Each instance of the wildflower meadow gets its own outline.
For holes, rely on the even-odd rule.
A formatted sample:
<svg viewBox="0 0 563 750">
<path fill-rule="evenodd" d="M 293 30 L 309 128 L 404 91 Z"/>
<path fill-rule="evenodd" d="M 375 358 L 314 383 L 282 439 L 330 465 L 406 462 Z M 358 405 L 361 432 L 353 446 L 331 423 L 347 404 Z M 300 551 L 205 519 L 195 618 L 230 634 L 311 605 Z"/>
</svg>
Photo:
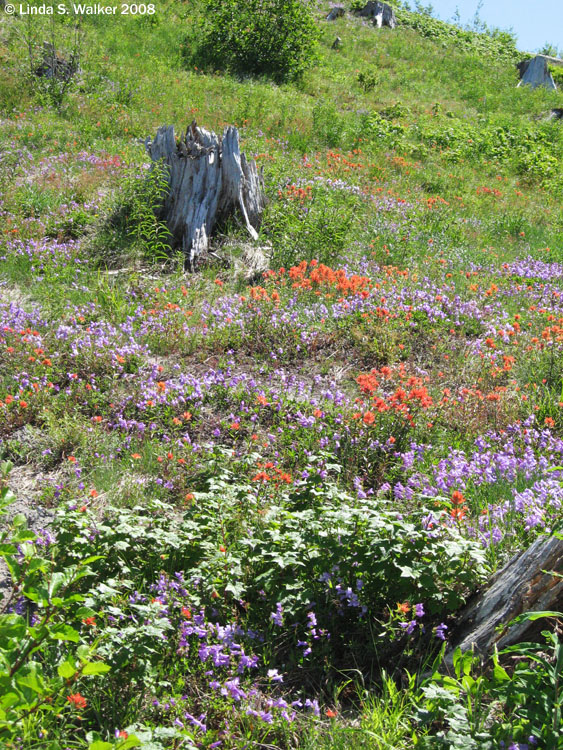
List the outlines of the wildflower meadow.
<svg viewBox="0 0 563 750">
<path fill-rule="evenodd" d="M 236 0 L 221 3 L 221 30 L 206 16 L 218 3 L 161 1 L 154 10 L 118 17 L 0 15 L 0 747 L 13 750 L 345 749 L 562 749 L 563 615 L 558 611 L 536 612 L 537 638 L 488 655 L 454 648 L 460 611 L 508 562 L 540 538 L 563 534 L 563 123 L 546 115 L 562 105 L 561 92 L 517 87 L 520 53 L 510 32 L 459 29 L 395 2 L 398 27 L 381 29 L 351 13 L 327 22 L 328 4 L 270 0 L 268 14 L 284 17 L 284 45 L 268 58 L 269 28 L 255 1 L 238 17 Z M 182 130 L 192 121 L 216 132 L 235 124 L 244 153 L 261 168 L 267 199 L 258 239 L 269 269 L 249 277 L 243 262 L 251 240 L 235 216 L 217 226 L 210 253 L 189 274 L 158 212 L 164 186 L 143 145 L 165 123 Z M 36 72 L 46 40 L 80 67 L 65 79 Z"/>
</svg>

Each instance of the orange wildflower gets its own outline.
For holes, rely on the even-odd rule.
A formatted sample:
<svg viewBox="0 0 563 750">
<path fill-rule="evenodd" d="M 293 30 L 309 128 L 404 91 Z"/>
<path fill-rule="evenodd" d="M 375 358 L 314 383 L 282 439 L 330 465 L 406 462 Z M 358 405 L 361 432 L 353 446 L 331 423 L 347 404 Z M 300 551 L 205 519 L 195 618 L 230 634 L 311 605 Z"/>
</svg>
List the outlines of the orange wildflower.
<svg viewBox="0 0 563 750">
<path fill-rule="evenodd" d="M 67 700 L 73 705 L 77 708 L 82 709 L 86 707 L 87 703 L 86 699 L 79 693 L 72 694 L 67 696 Z"/>
<path fill-rule="evenodd" d="M 455 505 L 461 505 L 466 502 L 465 498 L 461 492 L 457 490 L 456 490 L 452 493 L 451 502 Z"/>
</svg>

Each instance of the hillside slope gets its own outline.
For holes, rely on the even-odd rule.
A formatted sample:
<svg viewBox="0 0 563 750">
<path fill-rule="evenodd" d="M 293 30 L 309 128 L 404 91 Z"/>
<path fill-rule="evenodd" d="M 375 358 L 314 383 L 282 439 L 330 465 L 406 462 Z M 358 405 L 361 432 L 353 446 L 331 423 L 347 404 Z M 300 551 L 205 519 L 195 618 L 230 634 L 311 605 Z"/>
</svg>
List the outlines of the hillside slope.
<svg viewBox="0 0 563 750">
<path fill-rule="evenodd" d="M 378 29 L 351 14 L 328 23 L 324 4 L 313 10 L 321 33 L 317 61 L 296 84 L 204 71 L 194 58 L 202 10 L 197 4 L 164 2 L 152 13 L 130 17 L 84 16 L 78 34 L 70 17 L 0 16 L 0 394 L 0 514 L 13 491 L 34 529 L 8 512 L 0 554 L 5 559 L 0 616 L 0 743 L 9 748 L 246 748 L 432 748 L 560 747 L 558 630 L 547 625 L 547 658 L 532 670 L 524 652 L 482 665 L 468 653 L 449 682 L 434 674 L 463 602 L 514 554 L 562 527 L 563 399 L 563 123 L 547 115 L 563 105 L 560 92 L 516 88 L 519 54 L 508 34 L 474 34 L 399 7 L 397 29 Z M 237 125 L 243 150 L 262 167 L 268 201 L 258 237 L 271 269 L 260 278 L 245 282 L 246 232 L 235 219 L 219 228 L 210 257 L 189 275 L 153 211 L 161 191 L 142 144 L 164 123 L 182 131 L 193 119 L 210 130 Z M 67 83 L 35 75 L 46 40 L 67 60 L 79 55 L 80 71 Z M 45 530 L 36 519 L 54 518 Z"/>
</svg>

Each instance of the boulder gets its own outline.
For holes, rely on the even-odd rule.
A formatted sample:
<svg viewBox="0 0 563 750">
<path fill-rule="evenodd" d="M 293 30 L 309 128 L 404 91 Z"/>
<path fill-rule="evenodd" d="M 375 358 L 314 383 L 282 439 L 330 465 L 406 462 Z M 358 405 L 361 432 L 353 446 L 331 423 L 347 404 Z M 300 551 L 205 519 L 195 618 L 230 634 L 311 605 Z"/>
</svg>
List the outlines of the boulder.
<svg viewBox="0 0 563 750">
<path fill-rule="evenodd" d="M 542 87 L 553 90 L 557 88 L 549 71 L 547 61 L 544 56 L 537 56 L 528 62 L 518 86 L 524 85 L 528 85 L 533 88 Z M 521 65 L 524 70 L 523 63 L 519 63 L 519 71 Z"/>
<path fill-rule="evenodd" d="M 369 0 L 362 9 L 355 11 L 356 15 L 361 17 L 372 18 L 374 23 L 379 29 L 383 26 L 387 26 L 393 29 L 397 24 L 396 18 L 392 7 L 384 2 L 379 2 L 379 0 Z"/>
</svg>

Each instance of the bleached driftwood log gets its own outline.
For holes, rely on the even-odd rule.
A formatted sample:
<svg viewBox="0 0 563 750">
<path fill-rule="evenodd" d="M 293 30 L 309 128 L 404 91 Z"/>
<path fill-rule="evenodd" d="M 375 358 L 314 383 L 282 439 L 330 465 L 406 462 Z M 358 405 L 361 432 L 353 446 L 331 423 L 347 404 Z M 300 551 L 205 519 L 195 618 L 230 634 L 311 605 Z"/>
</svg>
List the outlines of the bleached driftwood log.
<svg viewBox="0 0 563 750">
<path fill-rule="evenodd" d="M 522 613 L 530 611 L 551 610 L 560 611 L 563 604 L 563 539 L 540 537 L 524 553 L 514 556 L 495 577 L 490 586 L 467 605 L 456 628 L 450 653 L 458 646 L 464 651 L 474 646 L 477 651 L 483 654 L 490 653 L 495 645 L 501 649 L 525 639 L 527 632 L 536 626 L 533 622 L 525 621 L 497 632 L 497 626 L 505 625 Z M 551 575 L 552 570 L 560 575 Z"/>
<path fill-rule="evenodd" d="M 169 189 L 162 207 L 161 217 L 165 219 L 175 245 L 181 248 L 186 257 L 186 265 L 192 270 L 198 257 L 208 250 L 210 237 L 217 222 L 234 213 L 239 213 L 252 239 L 258 239 L 257 231 L 265 203 L 263 181 L 254 161 L 248 162 L 244 154 L 240 153 L 238 128 L 232 126 L 226 127 L 221 138 L 213 132 L 198 127 L 195 121 L 187 128 L 186 135 L 176 141 L 173 125 L 159 128 L 154 140 L 145 142 L 146 150 L 154 162 L 162 161 L 165 165 Z"/>
</svg>

